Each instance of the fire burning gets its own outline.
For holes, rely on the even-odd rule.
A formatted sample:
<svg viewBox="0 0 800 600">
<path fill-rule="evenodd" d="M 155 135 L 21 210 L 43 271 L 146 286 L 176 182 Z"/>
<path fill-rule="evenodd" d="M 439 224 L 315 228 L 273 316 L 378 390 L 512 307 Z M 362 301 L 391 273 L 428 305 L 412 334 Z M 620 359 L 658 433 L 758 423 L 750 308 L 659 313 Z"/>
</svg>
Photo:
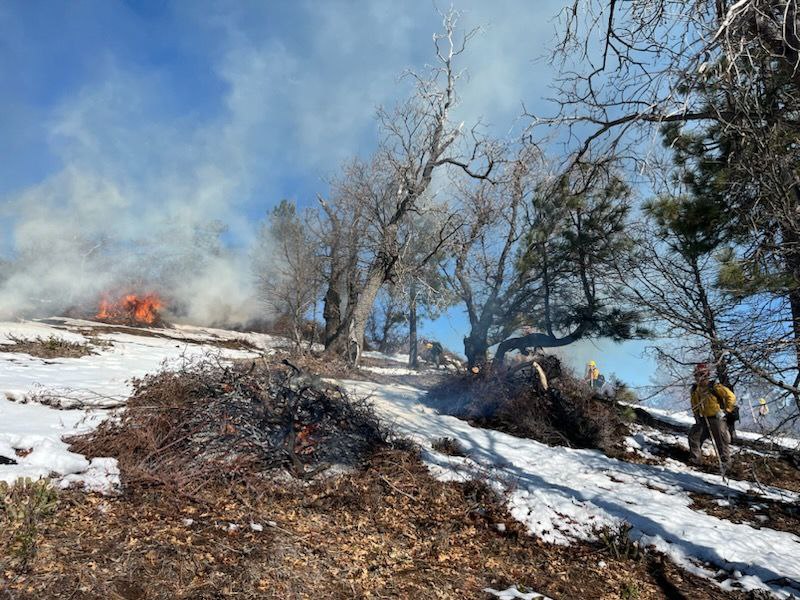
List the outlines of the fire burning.
<svg viewBox="0 0 800 600">
<path fill-rule="evenodd" d="M 151 325 L 161 321 L 159 311 L 164 305 L 158 295 L 153 293 L 140 296 L 133 294 L 124 295 L 116 301 L 111 301 L 107 295 L 101 299 L 98 312 L 95 316 L 98 320 L 122 324 L 138 324 Z"/>
</svg>

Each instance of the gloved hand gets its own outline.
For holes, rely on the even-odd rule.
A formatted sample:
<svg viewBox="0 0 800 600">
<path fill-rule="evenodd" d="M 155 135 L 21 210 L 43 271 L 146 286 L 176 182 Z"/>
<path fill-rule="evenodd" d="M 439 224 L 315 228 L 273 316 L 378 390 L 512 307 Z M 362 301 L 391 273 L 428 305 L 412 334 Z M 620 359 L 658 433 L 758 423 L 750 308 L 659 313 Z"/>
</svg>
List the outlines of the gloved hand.
<svg viewBox="0 0 800 600">
<path fill-rule="evenodd" d="M 715 415 L 718 420 L 722 420 L 725 419 L 725 413 L 723 410 L 719 410 Z"/>
</svg>

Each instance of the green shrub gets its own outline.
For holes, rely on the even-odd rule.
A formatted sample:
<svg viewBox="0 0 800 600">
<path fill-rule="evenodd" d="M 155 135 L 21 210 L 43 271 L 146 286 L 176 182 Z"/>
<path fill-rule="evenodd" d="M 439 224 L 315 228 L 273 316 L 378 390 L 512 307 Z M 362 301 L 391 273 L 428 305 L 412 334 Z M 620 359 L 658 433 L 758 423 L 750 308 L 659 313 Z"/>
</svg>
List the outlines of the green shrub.
<svg viewBox="0 0 800 600">
<path fill-rule="evenodd" d="M 625 582 L 620 592 L 620 598 L 623 600 L 637 600 L 640 598 L 641 594 L 640 588 L 636 582 Z"/>
<path fill-rule="evenodd" d="M 621 522 L 615 527 L 607 525 L 601 528 L 596 529 L 595 533 L 599 541 L 606 550 L 616 559 L 624 559 L 639 560 L 642 556 L 642 549 L 638 543 L 630 538 L 630 534 L 632 527 L 629 523 Z"/>
<path fill-rule="evenodd" d="M 2 554 L 12 562 L 12 566 L 21 571 L 25 571 L 35 555 L 39 527 L 42 520 L 54 512 L 58 501 L 57 490 L 53 488 L 48 480 L 31 481 L 28 477 L 11 485 L 0 481 L 0 521 L 3 531 L 2 541 L 5 547 Z"/>
</svg>

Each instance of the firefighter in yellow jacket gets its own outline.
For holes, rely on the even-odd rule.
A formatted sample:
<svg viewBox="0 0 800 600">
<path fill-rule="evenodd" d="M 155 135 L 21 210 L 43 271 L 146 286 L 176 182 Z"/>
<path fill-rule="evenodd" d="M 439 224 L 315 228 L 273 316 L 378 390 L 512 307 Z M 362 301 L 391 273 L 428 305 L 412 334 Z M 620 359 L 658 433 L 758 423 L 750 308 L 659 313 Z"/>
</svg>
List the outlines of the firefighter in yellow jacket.
<svg viewBox="0 0 800 600">
<path fill-rule="evenodd" d="M 723 468 L 727 468 L 730 464 L 730 444 L 731 438 L 727 421 L 734 418 L 734 413 L 736 406 L 736 399 L 734 393 L 725 386 L 710 379 L 710 372 L 709 365 L 702 363 L 696 366 L 694 371 L 695 383 L 691 389 L 691 405 L 695 423 L 690 429 L 688 439 L 690 450 L 691 462 L 699 465 L 702 461 L 702 444 L 711 437 Z"/>
</svg>

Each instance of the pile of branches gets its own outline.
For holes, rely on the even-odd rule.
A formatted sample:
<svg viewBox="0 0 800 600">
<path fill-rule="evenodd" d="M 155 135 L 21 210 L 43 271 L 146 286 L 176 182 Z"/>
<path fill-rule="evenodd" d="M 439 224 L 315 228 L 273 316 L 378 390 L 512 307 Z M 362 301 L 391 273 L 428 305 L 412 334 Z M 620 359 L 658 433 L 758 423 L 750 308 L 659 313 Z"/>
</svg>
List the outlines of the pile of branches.
<svg viewBox="0 0 800 600">
<path fill-rule="evenodd" d="M 341 389 L 325 384 L 288 363 L 258 366 L 254 363 L 231 365 L 205 360 L 175 372 L 162 372 L 134 382 L 135 391 L 119 420 L 106 422 L 92 433 L 72 440 L 73 450 L 89 456 L 110 456 L 118 459 L 124 487 L 166 486 L 197 500 L 202 489 L 215 483 L 271 481 L 285 472 L 294 478 L 308 479 L 332 466 L 359 467 L 376 451 L 396 444 L 366 401 L 349 398 Z"/>
<path fill-rule="evenodd" d="M 585 384 L 564 371 L 558 359 L 553 356 L 537 357 L 537 363 L 545 377 L 530 363 L 507 368 L 493 368 L 488 366 L 478 372 L 459 375 L 445 381 L 431 391 L 431 398 L 440 410 L 483 426 L 549 444 L 581 448 L 597 448 L 609 453 L 615 452 L 627 430 L 613 402 L 596 394 Z"/>
</svg>

